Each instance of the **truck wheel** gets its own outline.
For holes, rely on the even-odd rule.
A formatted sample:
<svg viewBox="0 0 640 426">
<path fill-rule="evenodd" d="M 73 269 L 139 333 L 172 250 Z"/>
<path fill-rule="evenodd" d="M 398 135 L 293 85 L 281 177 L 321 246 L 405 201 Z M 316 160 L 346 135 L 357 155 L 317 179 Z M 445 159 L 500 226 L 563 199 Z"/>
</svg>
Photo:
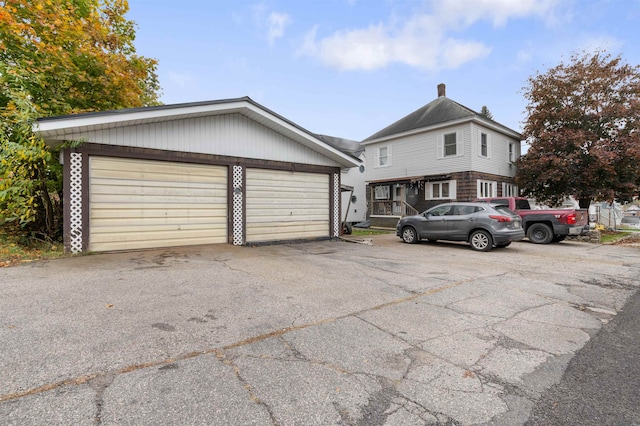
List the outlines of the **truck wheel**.
<svg viewBox="0 0 640 426">
<path fill-rule="evenodd" d="M 490 251 L 493 247 L 493 243 L 491 235 L 487 232 L 482 230 L 477 230 L 470 235 L 469 241 L 472 248 L 477 251 L 485 251 L 483 252 Z"/>
<path fill-rule="evenodd" d="M 554 236 L 552 229 L 548 225 L 540 223 L 535 223 L 528 228 L 527 235 L 529 241 L 535 244 L 547 244 L 551 242 Z"/>
<path fill-rule="evenodd" d="M 402 240 L 406 243 L 413 244 L 418 242 L 418 238 L 416 230 L 412 227 L 409 226 L 402 229 Z"/>
</svg>

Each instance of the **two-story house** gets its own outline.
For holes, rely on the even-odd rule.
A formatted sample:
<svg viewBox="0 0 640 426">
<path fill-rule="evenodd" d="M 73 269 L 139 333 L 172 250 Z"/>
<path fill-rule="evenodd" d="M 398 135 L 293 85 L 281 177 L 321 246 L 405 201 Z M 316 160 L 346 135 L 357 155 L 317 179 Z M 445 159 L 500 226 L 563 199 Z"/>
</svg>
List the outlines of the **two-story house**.
<svg viewBox="0 0 640 426">
<path fill-rule="evenodd" d="M 365 154 L 368 164 L 366 170 L 371 226 L 394 227 L 400 217 L 417 213 L 439 203 L 450 201 L 469 201 L 477 198 L 519 195 L 514 181 L 515 163 L 521 152 L 521 134 L 446 97 L 444 83 L 438 87 L 438 98 L 364 140 Z"/>
</svg>

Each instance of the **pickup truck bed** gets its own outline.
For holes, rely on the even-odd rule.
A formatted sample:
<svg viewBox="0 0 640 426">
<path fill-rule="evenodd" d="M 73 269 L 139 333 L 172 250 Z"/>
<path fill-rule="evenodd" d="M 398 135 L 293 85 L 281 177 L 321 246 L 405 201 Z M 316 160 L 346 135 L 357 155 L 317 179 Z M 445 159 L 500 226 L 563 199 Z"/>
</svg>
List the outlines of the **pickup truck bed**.
<svg viewBox="0 0 640 426">
<path fill-rule="evenodd" d="M 523 220 L 522 224 L 526 234 L 530 242 L 538 244 L 544 244 L 561 241 L 565 239 L 567 235 L 580 235 L 588 231 L 589 227 L 588 218 L 588 211 L 585 209 L 552 209 L 534 210 L 530 208 L 530 204 L 526 198 L 516 197 L 502 197 L 500 198 L 488 198 L 476 200 L 491 203 L 505 205 L 518 214 Z"/>
</svg>

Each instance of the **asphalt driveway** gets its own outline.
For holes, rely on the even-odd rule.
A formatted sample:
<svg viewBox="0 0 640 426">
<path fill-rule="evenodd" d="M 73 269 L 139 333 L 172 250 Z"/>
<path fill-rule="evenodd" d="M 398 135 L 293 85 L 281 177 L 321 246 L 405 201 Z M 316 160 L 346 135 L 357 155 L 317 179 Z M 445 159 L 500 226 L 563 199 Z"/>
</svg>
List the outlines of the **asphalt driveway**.
<svg viewBox="0 0 640 426">
<path fill-rule="evenodd" d="M 529 417 L 534 403 L 547 388 L 558 382 L 572 356 L 618 312 L 639 284 L 640 248 L 570 242 L 541 246 L 522 242 L 486 253 L 473 252 L 465 244 L 429 243 L 408 246 L 392 235 L 372 236 L 373 245 L 334 241 L 255 247 L 211 246 L 86 256 L 33 263 L 0 270 L 0 424 L 94 424 L 332 425 L 523 424 Z"/>
</svg>

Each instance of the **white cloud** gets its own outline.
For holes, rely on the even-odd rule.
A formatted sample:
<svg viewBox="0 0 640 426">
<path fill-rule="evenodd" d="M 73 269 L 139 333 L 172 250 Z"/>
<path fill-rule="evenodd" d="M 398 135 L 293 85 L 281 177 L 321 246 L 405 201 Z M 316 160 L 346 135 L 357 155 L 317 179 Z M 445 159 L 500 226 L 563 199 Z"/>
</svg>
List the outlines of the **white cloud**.
<svg viewBox="0 0 640 426">
<path fill-rule="evenodd" d="M 469 41 L 463 41 L 452 39 L 446 39 L 442 46 L 441 57 L 444 61 L 442 68 L 449 69 L 455 69 L 467 62 L 487 56 L 491 53 L 491 48 L 479 42 Z"/>
<path fill-rule="evenodd" d="M 270 47 L 272 47 L 277 39 L 283 37 L 286 26 L 292 23 L 292 19 L 288 14 L 273 11 L 269 12 L 269 8 L 265 2 L 260 2 L 252 5 L 251 9 L 252 19 L 257 29 L 261 32 L 266 30 L 266 38 Z"/>
<path fill-rule="evenodd" d="M 431 13 L 418 14 L 407 20 L 401 20 L 394 14 L 387 23 L 378 23 L 365 28 L 336 32 L 326 37 L 318 39 L 318 27 L 314 27 L 306 35 L 303 44 L 299 50 L 299 54 L 318 58 L 325 65 L 341 70 L 370 70 L 382 68 L 394 63 L 400 63 L 427 70 L 455 69 L 468 62 L 488 56 L 492 49 L 480 41 L 451 36 L 450 32 L 459 32 L 480 21 L 489 21 L 496 27 L 505 25 L 510 19 L 534 16 L 549 22 L 553 20 L 553 13 L 560 0 L 466 0 L 444 1 L 436 0 L 431 3 L 433 8 Z"/>
<path fill-rule="evenodd" d="M 317 51 L 321 57 L 322 61 L 329 65 L 343 70 L 360 69 L 376 69 L 388 65 L 392 58 L 393 41 L 389 37 L 384 28 L 380 26 L 373 26 L 366 29 L 337 33 L 316 43 L 314 37 L 317 28 L 307 35 L 305 45 L 313 51 Z"/>
<path fill-rule="evenodd" d="M 533 16 L 541 18 L 550 23 L 555 21 L 554 11 L 560 2 L 555 0 L 458 0 L 456 1 L 436 1 L 436 6 L 435 15 L 439 16 L 443 22 L 456 23 L 463 27 L 467 27 L 478 21 L 483 20 L 489 21 L 496 27 L 504 26 L 509 19 L 528 17 Z"/>
<path fill-rule="evenodd" d="M 620 40 L 614 37 L 610 36 L 597 36 L 593 35 L 587 37 L 582 41 L 578 47 L 577 51 L 580 52 L 594 53 L 600 51 L 605 51 L 611 53 L 615 53 L 622 50 L 624 43 Z"/>
<path fill-rule="evenodd" d="M 287 14 L 283 13 L 271 12 L 267 20 L 268 22 L 268 31 L 267 38 L 270 46 L 272 46 L 277 38 L 283 37 L 285 28 L 287 25 L 291 23 L 291 17 Z"/>
</svg>

